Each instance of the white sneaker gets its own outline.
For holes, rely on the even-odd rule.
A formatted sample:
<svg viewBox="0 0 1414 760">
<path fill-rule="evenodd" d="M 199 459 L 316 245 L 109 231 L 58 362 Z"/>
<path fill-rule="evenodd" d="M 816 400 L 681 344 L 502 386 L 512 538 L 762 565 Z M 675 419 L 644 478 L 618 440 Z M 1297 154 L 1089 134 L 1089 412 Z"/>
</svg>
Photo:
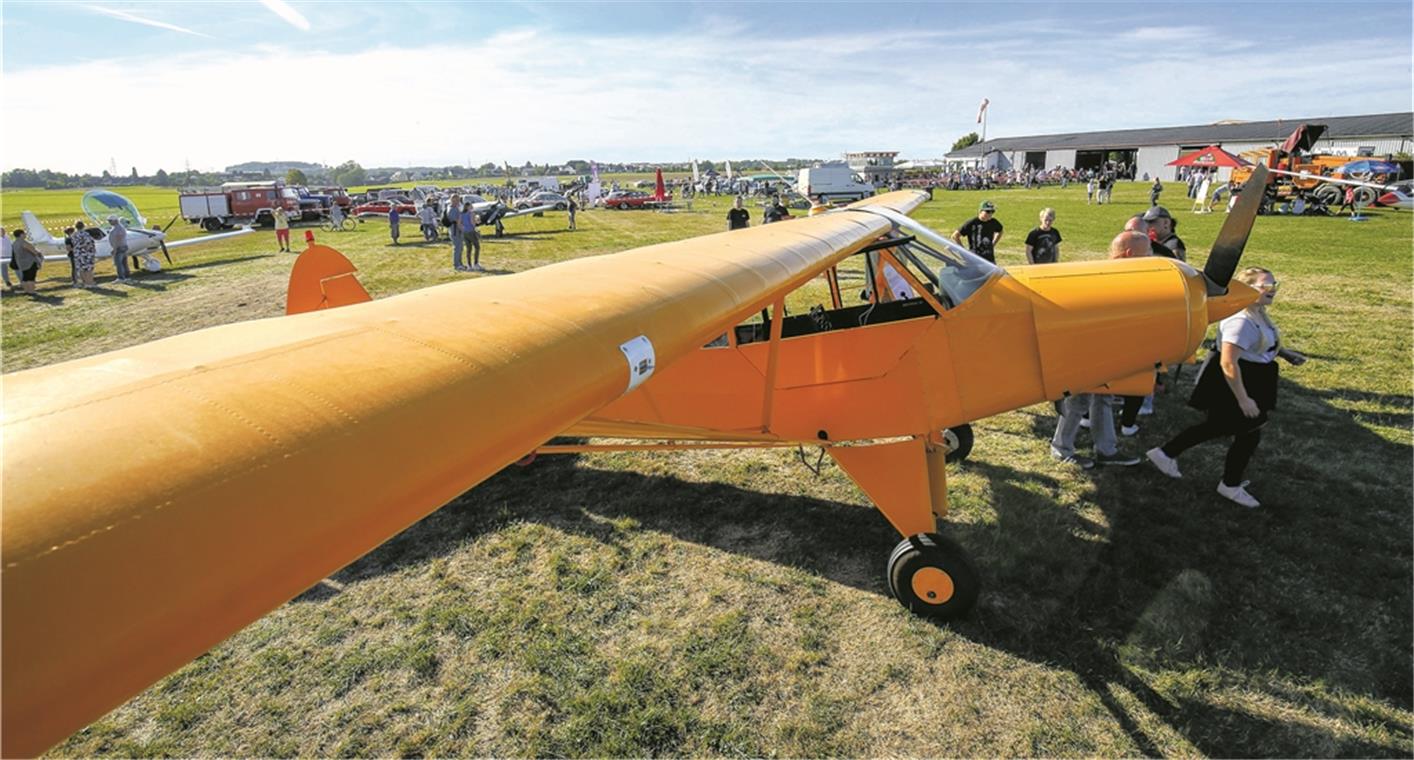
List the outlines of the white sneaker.
<svg viewBox="0 0 1414 760">
<path fill-rule="evenodd" d="M 1154 408 L 1152 403 L 1146 401 L 1141 407 L 1137 414 L 1140 416 L 1149 416 L 1154 414 Z"/>
<path fill-rule="evenodd" d="M 1137 424 L 1130 426 L 1121 426 L 1121 434 L 1126 437 L 1136 436 L 1139 431 L 1139 427 Z"/>
<path fill-rule="evenodd" d="M 462 272 L 471 271 L 469 268 L 463 265 L 455 265 L 453 270 Z"/>
<path fill-rule="evenodd" d="M 1080 427 L 1086 429 L 1091 429 L 1091 420 L 1087 417 L 1082 417 L 1082 418 L 1079 424 Z"/>
<path fill-rule="evenodd" d="M 1260 502 L 1254 497 L 1246 491 L 1243 485 L 1230 487 L 1220 481 L 1217 487 L 1218 494 L 1231 501 L 1247 508 L 1255 508 L 1260 507 Z"/>
<path fill-rule="evenodd" d="M 1167 455 L 1160 447 L 1150 449 L 1146 452 L 1146 456 L 1160 472 L 1171 478 L 1178 479 L 1182 476 L 1175 459 Z"/>
</svg>

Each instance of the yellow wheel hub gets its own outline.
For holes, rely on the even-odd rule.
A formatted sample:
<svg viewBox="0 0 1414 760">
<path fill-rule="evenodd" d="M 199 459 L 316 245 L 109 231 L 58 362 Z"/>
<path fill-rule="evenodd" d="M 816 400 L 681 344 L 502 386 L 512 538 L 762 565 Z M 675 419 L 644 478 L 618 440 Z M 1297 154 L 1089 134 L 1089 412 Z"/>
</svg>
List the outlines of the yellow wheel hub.
<svg viewBox="0 0 1414 760">
<path fill-rule="evenodd" d="M 933 567 L 925 567 L 914 573 L 911 583 L 914 594 L 921 601 L 931 604 L 942 604 L 951 599 L 954 593 L 954 584 L 950 575 L 941 569 Z"/>
</svg>

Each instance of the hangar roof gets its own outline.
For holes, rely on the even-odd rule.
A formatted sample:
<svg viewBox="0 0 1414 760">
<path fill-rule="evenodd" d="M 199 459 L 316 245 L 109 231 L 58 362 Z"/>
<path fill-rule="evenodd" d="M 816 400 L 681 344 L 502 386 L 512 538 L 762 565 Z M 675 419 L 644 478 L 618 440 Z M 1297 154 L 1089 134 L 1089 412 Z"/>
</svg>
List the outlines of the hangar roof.
<svg viewBox="0 0 1414 760">
<path fill-rule="evenodd" d="M 996 138 L 946 154 L 949 159 L 981 157 L 984 146 L 989 151 L 1089 149 L 1119 149 L 1158 145 L 1206 146 L 1226 141 L 1279 141 L 1285 138 L 1301 123 L 1325 124 L 1329 128 L 1323 138 L 1378 137 L 1414 137 L 1414 111 L 1381 114 L 1326 117 L 1168 127 Z"/>
</svg>

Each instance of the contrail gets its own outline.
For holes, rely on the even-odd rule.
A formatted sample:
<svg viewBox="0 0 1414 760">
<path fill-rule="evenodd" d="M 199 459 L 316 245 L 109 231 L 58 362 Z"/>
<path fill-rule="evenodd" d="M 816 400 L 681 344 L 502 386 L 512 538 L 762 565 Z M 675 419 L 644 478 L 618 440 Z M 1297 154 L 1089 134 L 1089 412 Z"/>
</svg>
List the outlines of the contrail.
<svg viewBox="0 0 1414 760">
<path fill-rule="evenodd" d="M 92 5 L 81 6 L 93 12 L 133 23 L 144 25 L 191 35 L 210 38 L 210 35 L 179 26 L 139 16 L 125 11 Z"/>
<path fill-rule="evenodd" d="M 290 24 L 303 31 L 310 31 L 311 25 L 307 18 L 283 0 L 260 0 L 264 6 Z"/>
</svg>

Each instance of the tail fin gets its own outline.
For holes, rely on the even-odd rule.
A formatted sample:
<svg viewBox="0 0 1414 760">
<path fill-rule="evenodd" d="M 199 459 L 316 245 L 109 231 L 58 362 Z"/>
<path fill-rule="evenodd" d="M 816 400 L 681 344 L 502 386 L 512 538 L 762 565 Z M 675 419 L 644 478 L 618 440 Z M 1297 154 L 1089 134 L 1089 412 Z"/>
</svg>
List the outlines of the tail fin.
<svg viewBox="0 0 1414 760">
<path fill-rule="evenodd" d="M 49 230 L 42 225 L 32 211 L 23 211 L 22 218 L 26 234 L 32 244 L 47 243 L 56 242 Z"/>
<path fill-rule="evenodd" d="M 1267 167 L 1258 165 L 1244 185 L 1243 189 L 1220 231 L 1205 265 L 1203 272 L 1208 282 L 1209 296 L 1226 294 L 1228 285 L 1239 264 L 1242 253 L 1248 239 L 1265 192 L 1268 174 Z"/>
<path fill-rule="evenodd" d="M 296 260 L 292 268 L 287 293 L 287 315 L 338 307 L 373 300 L 355 276 L 356 267 L 338 251 L 323 245 L 310 245 Z"/>
</svg>

